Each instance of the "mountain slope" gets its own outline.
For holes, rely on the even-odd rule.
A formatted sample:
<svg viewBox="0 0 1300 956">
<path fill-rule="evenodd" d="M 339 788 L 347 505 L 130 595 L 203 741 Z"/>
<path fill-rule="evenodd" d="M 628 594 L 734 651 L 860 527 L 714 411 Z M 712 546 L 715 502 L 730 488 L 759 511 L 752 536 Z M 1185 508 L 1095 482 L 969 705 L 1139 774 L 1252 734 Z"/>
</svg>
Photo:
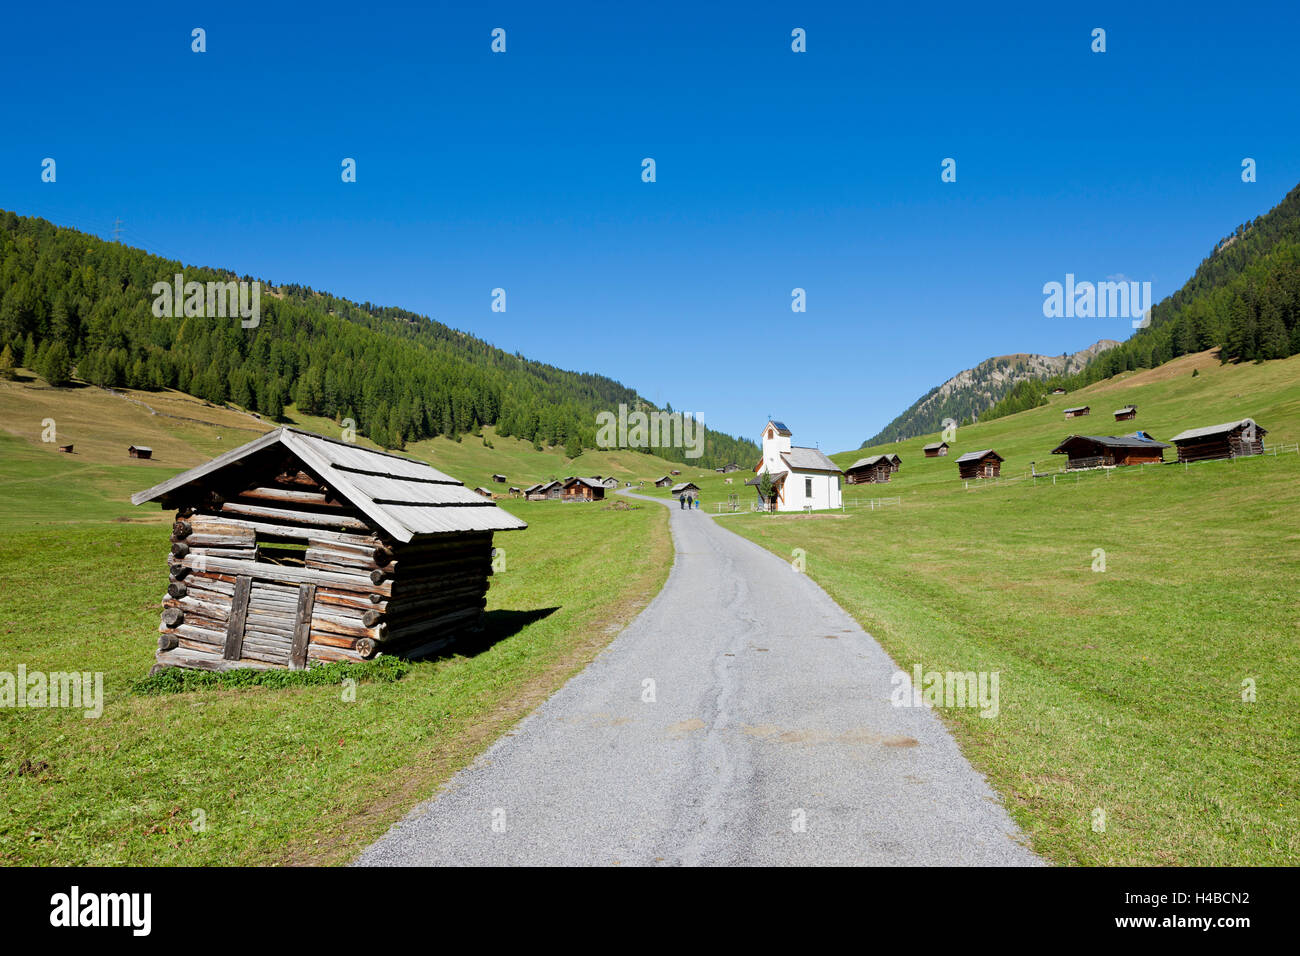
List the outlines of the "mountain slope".
<svg viewBox="0 0 1300 956">
<path fill-rule="evenodd" d="M 154 287 L 183 272 L 185 282 L 228 282 L 241 277 L 215 269 L 194 267 L 11 212 L 0 212 L 0 366 L 27 366 L 56 386 L 78 377 L 95 385 L 149 389 L 174 388 L 216 404 L 230 403 L 276 421 L 291 403 L 301 412 L 334 420 L 353 419 L 359 431 L 383 447 L 401 449 L 408 441 L 476 433 L 483 425 L 541 447 L 559 447 L 571 458 L 597 445 L 597 413 L 641 405 L 654 410 L 636 391 L 604 376 L 563 370 L 507 352 L 471 335 L 402 309 L 349 301 L 297 285 L 263 282 L 257 327 L 243 328 L 239 319 L 156 315 Z M 759 453 L 753 442 L 706 430 L 702 456 L 690 464 L 708 466 L 751 459 Z M 685 462 L 685 448 L 656 449 L 665 458 Z"/>
<path fill-rule="evenodd" d="M 971 369 L 964 370 L 928 392 L 877 434 L 863 443 L 862 447 L 905 439 L 941 430 L 945 418 L 959 423 L 976 419 L 1022 381 L 1033 379 L 1040 380 L 1080 371 L 1099 354 L 1119 344 L 1112 340 L 1102 340 L 1077 353 L 1055 356 L 1021 353 L 990 358 Z"/>
</svg>

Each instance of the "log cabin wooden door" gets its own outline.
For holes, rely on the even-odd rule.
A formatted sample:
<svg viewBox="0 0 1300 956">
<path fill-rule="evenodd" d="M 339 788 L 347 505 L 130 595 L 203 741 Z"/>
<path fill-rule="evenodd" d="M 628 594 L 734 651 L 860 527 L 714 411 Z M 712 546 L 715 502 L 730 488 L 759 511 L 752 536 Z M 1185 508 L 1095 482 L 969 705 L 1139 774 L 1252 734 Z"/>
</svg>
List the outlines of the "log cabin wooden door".
<svg viewBox="0 0 1300 956">
<path fill-rule="evenodd" d="M 310 629 L 316 586 L 303 584 L 297 587 L 254 580 L 249 576 L 237 576 L 223 656 L 228 661 L 246 660 L 301 670 L 306 667 Z"/>
</svg>

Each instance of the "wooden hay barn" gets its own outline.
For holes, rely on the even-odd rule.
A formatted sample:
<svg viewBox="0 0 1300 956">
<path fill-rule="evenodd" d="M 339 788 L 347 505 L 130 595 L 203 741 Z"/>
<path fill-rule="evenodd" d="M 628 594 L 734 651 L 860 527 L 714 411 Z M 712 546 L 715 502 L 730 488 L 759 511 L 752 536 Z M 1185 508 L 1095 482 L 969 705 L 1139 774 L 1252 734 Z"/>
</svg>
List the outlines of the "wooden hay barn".
<svg viewBox="0 0 1300 956">
<path fill-rule="evenodd" d="M 964 454 L 956 460 L 959 470 L 959 479 L 974 479 L 995 478 L 1000 475 L 1000 466 L 1004 459 L 992 449 L 988 449 Z"/>
<path fill-rule="evenodd" d="M 1117 421 L 1123 421 L 1135 419 L 1137 412 L 1136 406 L 1131 404 L 1114 411 L 1114 419 Z"/>
<path fill-rule="evenodd" d="M 901 464 L 901 459 L 899 455 L 895 454 L 891 454 L 887 456 L 889 458 L 892 472 L 896 473 L 900 470 Z"/>
<path fill-rule="evenodd" d="M 674 498 L 679 499 L 685 495 L 698 495 L 700 489 L 695 483 L 687 481 L 682 483 L 677 484 L 672 487 L 671 493 Z"/>
<path fill-rule="evenodd" d="M 128 447 L 128 454 L 130 458 L 148 459 L 152 459 L 152 448 L 145 446 L 138 446 L 132 445 Z"/>
<path fill-rule="evenodd" d="M 1081 406 L 1079 407 L 1066 408 L 1064 411 L 1064 417 L 1068 419 L 1086 416 L 1090 414 L 1090 406 Z"/>
<path fill-rule="evenodd" d="M 731 473 L 741 470 L 741 467 L 738 463 L 732 462 L 723 466 L 722 470 L 724 474 Z"/>
<path fill-rule="evenodd" d="M 604 500 L 606 487 L 600 482 L 586 477 L 571 477 L 562 484 L 562 500 L 566 502 L 587 502 Z"/>
<path fill-rule="evenodd" d="M 948 443 L 944 442 L 926 444 L 923 448 L 924 455 L 928 458 L 944 456 L 948 454 L 949 448 Z"/>
<path fill-rule="evenodd" d="M 217 671 L 241 668 L 305 668 L 313 662 L 366 660 L 380 653 L 421 657 L 480 623 L 490 576 L 493 532 L 527 527 L 524 523 L 449 476 L 423 463 L 289 428 L 281 428 L 132 497 L 134 505 L 154 501 L 176 511 L 156 667 L 177 666 Z"/>
<path fill-rule="evenodd" d="M 600 482 L 604 488 L 610 490 L 618 488 L 618 480 L 611 476 L 605 478 Z"/>
<path fill-rule="evenodd" d="M 58 446 L 58 451 L 64 453 L 71 454 L 73 453 L 74 445 L 72 444 Z"/>
<path fill-rule="evenodd" d="M 857 460 L 845 470 L 847 484 L 880 483 L 888 482 L 893 470 L 892 458 L 887 455 L 879 455 Z"/>
<path fill-rule="evenodd" d="M 653 482 L 654 486 L 660 488 L 670 487 L 673 483 L 670 476 L 665 475 Z"/>
<path fill-rule="evenodd" d="M 483 486 L 479 486 L 474 489 L 474 492 L 485 498 L 489 499 L 493 499 L 493 492 Z"/>
<path fill-rule="evenodd" d="M 1095 436 L 1073 435 L 1064 440 L 1051 454 L 1067 454 L 1067 470 L 1134 465 L 1163 462 L 1163 450 L 1172 446 L 1155 440 L 1141 431 L 1125 436 Z"/>
<path fill-rule="evenodd" d="M 1178 462 L 1188 462 L 1249 456 L 1263 454 L 1262 438 L 1268 431 L 1249 418 L 1234 422 L 1187 430 L 1169 439 L 1178 449 Z"/>
<path fill-rule="evenodd" d="M 491 480 L 496 483 L 506 483 L 508 479 L 507 480 L 507 476 L 499 474 L 494 474 L 491 476 Z"/>
<path fill-rule="evenodd" d="M 557 480 L 536 484 L 525 490 L 526 499 L 533 501 L 559 499 L 561 495 L 562 483 Z"/>
<path fill-rule="evenodd" d="M 1051 395 L 1061 395 L 1066 394 L 1066 390 L 1060 387 L 1056 387 L 1051 390 Z"/>
</svg>

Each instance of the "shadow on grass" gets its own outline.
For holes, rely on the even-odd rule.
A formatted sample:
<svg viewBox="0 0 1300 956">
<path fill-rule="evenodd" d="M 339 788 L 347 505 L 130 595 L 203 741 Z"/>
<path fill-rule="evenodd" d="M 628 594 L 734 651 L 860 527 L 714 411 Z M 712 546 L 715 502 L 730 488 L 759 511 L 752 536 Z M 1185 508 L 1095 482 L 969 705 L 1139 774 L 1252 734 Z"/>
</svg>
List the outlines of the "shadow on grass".
<svg viewBox="0 0 1300 956">
<path fill-rule="evenodd" d="M 508 610 L 498 610 L 488 611 L 483 614 L 481 630 L 462 635 L 446 647 L 423 659 L 434 660 L 451 656 L 473 657 L 490 649 L 497 643 L 515 635 L 531 624 L 544 619 L 559 610 L 558 606 L 524 611 Z"/>
</svg>

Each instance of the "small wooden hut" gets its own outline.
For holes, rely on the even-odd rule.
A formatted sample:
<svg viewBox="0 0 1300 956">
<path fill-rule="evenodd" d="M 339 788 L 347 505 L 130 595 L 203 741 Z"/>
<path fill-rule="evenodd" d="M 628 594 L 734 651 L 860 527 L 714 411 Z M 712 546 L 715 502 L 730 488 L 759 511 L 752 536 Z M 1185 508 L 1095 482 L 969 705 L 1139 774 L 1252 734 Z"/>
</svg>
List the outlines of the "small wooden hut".
<svg viewBox="0 0 1300 956">
<path fill-rule="evenodd" d="M 891 454 L 887 456 L 889 458 L 892 472 L 896 473 L 900 470 L 901 464 L 901 459 L 899 455 L 895 454 Z"/>
<path fill-rule="evenodd" d="M 138 446 L 132 445 L 128 447 L 128 454 L 130 458 L 147 459 L 152 459 L 152 448 L 147 446 Z"/>
<path fill-rule="evenodd" d="M 58 451 L 64 453 L 71 454 L 73 453 L 74 445 L 72 444 L 58 446 Z"/>
<path fill-rule="evenodd" d="M 618 480 L 611 476 L 610 476 L 600 480 L 603 487 L 609 490 L 616 489 L 618 486 Z"/>
<path fill-rule="evenodd" d="M 855 462 L 845 470 L 847 484 L 880 483 L 888 482 L 893 470 L 892 458 L 887 455 L 878 455 L 861 459 Z"/>
<path fill-rule="evenodd" d="M 1086 416 L 1090 414 L 1090 406 L 1078 406 L 1064 409 L 1064 417 L 1068 419 Z"/>
<path fill-rule="evenodd" d="M 1169 439 L 1178 449 L 1178 462 L 1192 462 L 1215 459 L 1223 459 L 1263 454 L 1262 438 L 1268 431 L 1249 418 L 1239 421 L 1187 430 Z"/>
<path fill-rule="evenodd" d="M 924 455 L 928 458 L 946 456 L 949 450 L 949 446 L 947 442 L 941 442 L 924 445 L 923 448 Z"/>
<path fill-rule="evenodd" d="M 485 498 L 489 499 L 493 499 L 493 492 L 483 486 L 479 486 L 474 489 L 474 492 Z"/>
<path fill-rule="evenodd" d="M 1051 453 L 1067 455 L 1067 470 L 1078 470 L 1091 468 L 1124 466 L 1163 462 L 1163 451 L 1171 445 L 1154 440 L 1143 432 L 1137 432 L 1126 436 L 1097 436 L 1071 435 L 1057 446 Z"/>
<path fill-rule="evenodd" d="M 1130 404 L 1114 411 L 1114 420 L 1119 421 L 1133 420 L 1136 417 L 1137 409 L 1135 405 Z"/>
<path fill-rule="evenodd" d="M 679 499 L 686 495 L 697 496 L 701 489 L 693 482 L 688 481 L 674 485 L 671 490 L 671 493 L 674 498 Z"/>
<path fill-rule="evenodd" d="M 995 478 L 1000 475 L 1000 466 L 1004 459 L 991 449 L 966 453 L 956 460 L 959 470 L 959 479 L 974 479 Z"/>
<path fill-rule="evenodd" d="M 605 487 L 601 482 L 585 477 L 571 477 L 561 484 L 561 500 L 567 502 L 589 502 L 603 500 L 605 495 Z"/>
<path fill-rule="evenodd" d="M 491 476 L 491 480 L 496 483 L 506 483 L 508 479 L 507 480 L 507 476 L 500 474 L 494 474 Z"/>
<path fill-rule="evenodd" d="M 673 483 L 671 477 L 666 475 L 656 480 L 653 483 L 655 487 L 660 488 L 670 487 Z"/>
<path fill-rule="evenodd" d="M 156 664 L 218 671 L 239 668 L 303 668 L 316 661 L 361 661 L 382 653 L 418 656 L 431 653 L 480 622 L 489 581 L 493 532 L 523 528 L 527 525 L 447 475 L 423 463 L 289 428 L 281 428 L 132 497 L 136 506 L 153 500 L 176 512 Z"/>
<path fill-rule="evenodd" d="M 535 501 L 541 500 L 560 499 L 562 483 L 556 479 L 531 486 L 525 492 L 526 499 Z"/>
<path fill-rule="evenodd" d="M 1062 395 L 1066 394 L 1066 389 L 1060 387 L 1056 387 L 1051 390 L 1051 395 Z"/>
</svg>

